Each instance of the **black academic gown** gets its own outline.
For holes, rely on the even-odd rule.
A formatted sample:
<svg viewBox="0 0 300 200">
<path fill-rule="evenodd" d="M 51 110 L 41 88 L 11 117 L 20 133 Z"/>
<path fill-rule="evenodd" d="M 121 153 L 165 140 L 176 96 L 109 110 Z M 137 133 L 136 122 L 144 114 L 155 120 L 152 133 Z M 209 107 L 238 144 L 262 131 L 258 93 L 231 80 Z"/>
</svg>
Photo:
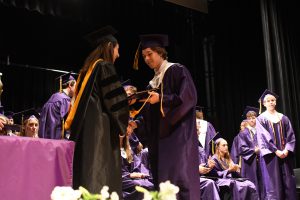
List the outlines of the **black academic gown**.
<svg viewBox="0 0 300 200">
<path fill-rule="evenodd" d="M 113 64 L 105 62 L 100 62 L 95 67 L 84 90 L 81 98 L 71 126 L 71 134 L 70 139 L 76 142 L 73 167 L 73 187 L 77 188 L 81 185 L 93 193 L 99 193 L 103 186 L 109 186 L 109 192 L 116 191 L 121 196 L 122 181 L 121 178 L 121 162 L 119 140 L 119 133 L 126 133 L 126 129 L 128 124 L 129 110 L 126 94 L 118 78 Z"/>
<path fill-rule="evenodd" d="M 177 185 L 180 189 L 179 193 L 177 197 L 181 200 L 189 200 L 200 199 L 199 184 L 200 186 L 198 167 L 198 148 L 196 128 L 196 122 L 195 107 L 197 103 L 197 92 L 195 88 L 193 80 L 187 68 L 179 64 L 174 64 L 165 71 L 163 81 L 163 85 L 159 87 L 163 90 L 162 99 L 163 103 L 162 107 L 166 117 L 162 117 L 160 110 L 160 103 L 152 104 L 148 104 L 143 113 L 148 137 L 151 170 L 153 174 L 156 187 L 162 182 L 169 180 L 173 184 Z"/>
</svg>

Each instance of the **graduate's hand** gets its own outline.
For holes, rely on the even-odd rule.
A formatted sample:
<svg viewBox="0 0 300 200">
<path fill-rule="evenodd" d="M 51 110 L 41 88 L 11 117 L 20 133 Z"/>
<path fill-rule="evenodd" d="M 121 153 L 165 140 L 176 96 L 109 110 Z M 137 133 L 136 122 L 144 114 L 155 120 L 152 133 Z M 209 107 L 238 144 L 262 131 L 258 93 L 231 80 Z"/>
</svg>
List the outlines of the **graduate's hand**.
<svg viewBox="0 0 300 200">
<path fill-rule="evenodd" d="M 285 149 L 283 152 L 284 156 L 284 158 L 288 156 L 289 151 Z"/>
<path fill-rule="evenodd" d="M 202 174 L 206 174 L 210 172 L 211 170 L 211 168 L 205 167 L 201 165 L 199 165 L 199 173 Z"/>
<path fill-rule="evenodd" d="M 229 166 L 228 170 L 231 172 L 238 172 L 240 170 L 240 166 L 236 164 L 233 164 Z"/>
<path fill-rule="evenodd" d="M 208 167 L 212 169 L 214 166 L 215 168 L 215 164 L 216 164 L 214 160 L 209 157 L 208 161 L 207 164 L 208 162 Z"/>
<path fill-rule="evenodd" d="M 137 127 L 137 123 L 133 120 L 130 120 L 129 123 L 130 126 L 134 129 L 138 128 Z"/>
<path fill-rule="evenodd" d="M 134 172 L 130 174 L 130 178 L 135 179 L 145 178 L 149 176 L 150 175 L 142 173 L 136 172 Z"/>
<path fill-rule="evenodd" d="M 4 125 L 0 120 L 0 130 L 3 130 L 1 129 L 5 126 Z"/>
<path fill-rule="evenodd" d="M 159 102 L 160 101 L 159 97 L 159 93 L 153 91 L 149 91 L 148 94 L 151 96 L 147 99 L 149 100 L 145 99 L 142 99 L 139 101 L 144 102 L 146 101 L 150 103 L 150 104 L 154 104 Z"/>
<path fill-rule="evenodd" d="M 282 159 L 286 157 L 285 156 L 283 152 L 284 151 L 276 150 L 275 154 L 277 154 L 275 155 Z"/>
<path fill-rule="evenodd" d="M 137 154 L 140 154 L 143 149 L 143 145 L 139 142 L 139 144 L 137 146 Z"/>
</svg>

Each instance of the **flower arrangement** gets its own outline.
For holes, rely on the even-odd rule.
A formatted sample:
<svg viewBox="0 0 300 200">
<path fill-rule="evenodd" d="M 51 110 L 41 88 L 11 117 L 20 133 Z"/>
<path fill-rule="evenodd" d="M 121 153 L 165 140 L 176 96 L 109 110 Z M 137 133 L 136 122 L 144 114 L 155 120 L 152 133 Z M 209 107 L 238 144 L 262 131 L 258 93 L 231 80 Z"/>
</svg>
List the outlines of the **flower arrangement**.
<svg viewBox="0 0 300 200">
<path fill-rule="evenodd" d="M 115 192 L 109 193 L 109 187 L 105 186 L 101 189 L 100 194 L 91 194 L 88 190 L 83 187 L 80 186 L 78 190 L 73 190 L 72 187 L 68 186 L 56 186 L 53 190 L 51 194 L 51 200 L 119 200 L 119 195 Z M 146 189 L 142 187 L 138 186 L 136 186 L 136 190 L 145 194 L 143 200 L 176 200 L 176 195 L 179 191 L 179 187 L 176 186 L 170 183 L 170 181 L 166 181 L 159 184 L 160 191 L 149 191 Z"/>
<path fill-rule="evenodd" d="M 159 191 L 149 191 L 146 189 L 142 187 L 138 186 L 136 186 L 136 190 L 139 192 L 140 192 L 144 193 L 144 197 L 143 200 L 176 200 L 176 195 L 179 191 L 179 187 L 174 185 L 169 181 L 167 181 L 159 184 Z"/>
<path fill-rule="evenodd" d="M 109 186 L 105 186 L 101 189 L 100 194 L 91 194 L 88 190 L 83 187 L 80 186 L 78 190 L 73 190 L 72 187 L 68 186 L 56 186 L 52 192 L 51 195 L 51 200 L 119 200 L 119 197 L 117 193 L 116 192 L 112 192 L 110 195 L 108 191 L 109 190 Z"/>
</svg>

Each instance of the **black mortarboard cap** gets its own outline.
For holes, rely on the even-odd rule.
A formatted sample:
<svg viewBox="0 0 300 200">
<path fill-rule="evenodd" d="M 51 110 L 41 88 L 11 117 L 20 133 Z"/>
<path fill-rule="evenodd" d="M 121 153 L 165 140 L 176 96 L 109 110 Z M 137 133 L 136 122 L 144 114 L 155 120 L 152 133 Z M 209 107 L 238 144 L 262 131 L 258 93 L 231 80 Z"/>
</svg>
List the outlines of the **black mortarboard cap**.
<svg viewBox="0 0 300 200">
<path fill-rule="evenodd" d="M 142 49 L 154 47 L 164 47 L 168 46 L 168 35 L 164 34 L 145 34 L 143 35 L 139 35 L 140 41 L 140 42 L 136 51 L 135 54 L 133 66 L 133 69 L 138 70 L 139 54 L 140 49 Z"/>
<path fill-rule="evenodd" d="M 97 46 L 103 41 L 117 42 L 117 40 L 114 36 L 117 32 L 117 30 L 112 27 L 113 26 L 108 25 L 104 27 L 103 27 L 88 34 L 84 36 L 85 40 L 87 40 L 92 47 L 96 47 Z"/>
<path fill-rule="evenodd" d="M 263 102 L 264 99 L 266 95 L 270 94 L 271 95 L 275 97 L 276 99 L 276 101 L 279 97 L 277 94 L 267 89 L 262 93 L 262 94 L 259 99 L 258 101 L 260 105 L 260 109 L 259 113 L 261 113 Z"/>
<path fill-rule="evenodd" d="M 143 49 L 151 47 L 164 47 L 168 46 L 168 35 L 164 34 L 146 34 L 144 35 L 140 35 L 141 47 Z"/>
<path fill-rule="evenodd" d="M 214 154 L 215 152 L 215 143 L 217 139 L 222 138 L 220 133 L 219 132 L 215 132 L 217 133 L 211 138 L 209 142 L 209 146 L 211 147 L 211 153 Z"/>
<path fill-rule="evenodd" d="M 275 93 L 267 89 L 262 93 L 262 94 L 259 99 L 259 102 L 263 103 L 264 97 L 269 94 L 273 96 L 277 99 L 280 97 Z"/>
<path fill-rule="evenodd" d="M 257 117 L 259 114 L 259 108 L 254 107 L 250 106 L 246 106 L 246 108 L 244 109 L 242 117 L 245 118 L 247 118 L 247 116 L 246 116 L 249 111 L 254 111 L 256 114 Z"/>
</svg>

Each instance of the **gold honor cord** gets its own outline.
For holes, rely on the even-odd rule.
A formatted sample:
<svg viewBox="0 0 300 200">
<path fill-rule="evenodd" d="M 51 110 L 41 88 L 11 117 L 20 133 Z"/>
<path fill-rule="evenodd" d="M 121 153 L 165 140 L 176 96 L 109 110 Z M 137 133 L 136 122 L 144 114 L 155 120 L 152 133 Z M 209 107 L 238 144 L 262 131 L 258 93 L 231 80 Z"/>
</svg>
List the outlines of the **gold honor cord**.
<svg viewBox="0 0 300 200">
<path fill-rule="evenodd" d="M 152 95 L 148 95 L 147 99 L 146 99 L 141 107 L 136 111 L 130 113 L 130 117 L 134 118 L 138 113 L 139 115 L 139 113 L 143 108 L 144 107 L 151 96 Z"/>
</svg>

